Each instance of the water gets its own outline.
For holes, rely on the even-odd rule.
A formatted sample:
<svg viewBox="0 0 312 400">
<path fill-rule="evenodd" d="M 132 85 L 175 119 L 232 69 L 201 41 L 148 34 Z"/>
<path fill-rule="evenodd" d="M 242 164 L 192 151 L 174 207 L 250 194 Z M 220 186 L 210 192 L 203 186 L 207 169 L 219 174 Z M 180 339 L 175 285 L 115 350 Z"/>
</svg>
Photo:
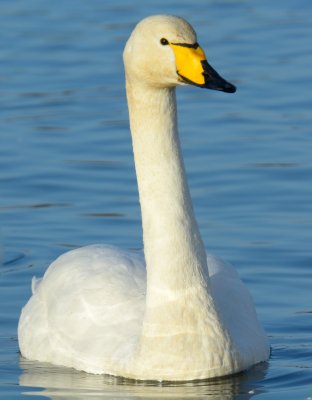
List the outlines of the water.
<svg viewBox="0 0 312 400">
<path fill-rule="evenodd" d="M 2 262 L 0 272 L 0 397 L 7 399 L 38 395 L 42 398 L 127 398 L 270 399 L 307 399 L 312 397 L 312 332 L 311 283 L 312 250 L 311 246 L 312 210 L 311 63 L 312 8 L 309 0 L 288 0 L 271 2 L 267 0 L 182 1 L 83 1 L 49 2 L 45 0 L 2 0 L 0 7 L 0 72 L 1 88 L 0 205 Z M 234 264 L 253 295 L 260 318 L 270 338 L 273 352 L 269 362 L 237 376 L 213 381 L 175 385 L 135 384 L 109 377 L 94 376 L 21 359 L 18 352 L 16 328 L 20 310 L 30 294 L 30 280 L 33 275 L 40 276 L 55 257 L 71 248 L 92 243 L 109 243 L 128 248 L 142 247 L 140 217 L 130 141 L 121 54 L 125 42 L 134 24 L 143 17 L 155 13 L 172 13 L 185 17 L 196 27 L 200 42 L 210 61 L 223 76 L 239 87 L 235 96 L 188 87 L 178 91 L 180 133 L 193 199 L 203 238 L 208 248 Z"/>
</svg>

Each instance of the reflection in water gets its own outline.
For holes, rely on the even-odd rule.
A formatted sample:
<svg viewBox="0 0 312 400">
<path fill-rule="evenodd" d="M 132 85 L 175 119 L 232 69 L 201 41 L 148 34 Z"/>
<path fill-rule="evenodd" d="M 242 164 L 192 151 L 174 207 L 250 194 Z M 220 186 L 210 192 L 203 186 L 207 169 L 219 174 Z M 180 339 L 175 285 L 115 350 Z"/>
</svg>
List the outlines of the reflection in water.
<svg viewBox="0 0 312 400">
<path fill-rule="evenodd" d="M 8 255 L 7 255 L 3 262 L 4 267 L 5 266 L 8 266 L 12 264 L 12 265 L 16 265 L 17 263 L 25 258 L 25 254 L 21 252 L 14 252 L 16 253 L 12 253 Z M 2 246 L 0 249 L 0 253 L 1 255 Z"/>
<path fill-rule="evenodd" d="M 110 160 L 76 160 L 73 159 L 69 160 L 65 160 L 66 163 L 73 164 L 83 165 L 96 166 L 119 166 L 124 164 L 124 163 L 120 161 Z"/>
<path fill-rule="evenodd" d="M 35 203 L 33 204 L 23 204 L 15 205 L 1 206 L 0 209 L 1 210 L 24 209 L 31 209 L 54 208 L 58 208 L 67 207 L 71 206 L 71 204 L 65 203 Z"/>
<path fill-rule="evenodd" d="M 104 212 L 98 213 L 92 212 L 94 213 L 81 213 L 80 215 L 84 216 L 95 217 L 124 217 L 124 214 L 120 213 L 112 212 Z"/>
<path fill-rule="evenodd" d="M 77 371 L 72 369 L 59 367 L 44 363 L 30 361 L 20 357 L 20 366 L 22 370 L 19 381 L 20 386 L 24 386 L 22 393 L 32 396 L 38 395 L 47 397 L 51 399 L 93 399 L 97 397 L 113 399 L 189 399 L 193 398 L 200 399 L 208 398 L 212 400 L 247 400 L 263 391 L 259 385 L 255 386 L 252 382 L 259 382 L 264 379 L 268 364 L 263 363 L 254 367 L 247 372 L 228 377 L 203 381 L 179 383 L 143 382 L 134 381 L 105 375 L 95 375 Z"/>
<path fill-rule="evenodd" d="M 10 273 L 15 273 L 19 265 L 23 265 L 23 268 L 26 262 L 26 254 L 23 252 L 16 251 L 12 252 L 4 252 L 4 251 L 2 246 L 0 242 L 0 266 L 1 264 L 0 276 L 6 275 Z"/>
</svg>

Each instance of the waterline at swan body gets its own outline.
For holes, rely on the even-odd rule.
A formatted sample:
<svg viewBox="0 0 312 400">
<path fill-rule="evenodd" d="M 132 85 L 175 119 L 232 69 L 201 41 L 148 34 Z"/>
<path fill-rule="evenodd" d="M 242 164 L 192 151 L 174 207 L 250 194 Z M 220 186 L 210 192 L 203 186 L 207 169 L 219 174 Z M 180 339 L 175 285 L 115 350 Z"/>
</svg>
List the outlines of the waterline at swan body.
<svg viewBox="0 0 312 400">
<path fill-rule="evenodd" d="M 223 79 L 208 63 L 192 27 L 183 19 L 171 16 L 154 16 L 142 20 L 133 31 L 124 50 L 127 95 L 133 148 L 142 216 L 144 253 L 122 250 L 111 246 L 97 245 L 84 247 L 64 254 L 51 264 L 42 279 L 33 281 L 33 295 L 23 309 L 19 323 L 18 334 L 21 353 L 26 358 L 71 367 L 95 374 L 109 374 L 143 380 L 194 380 L 226 375 L 241 371 L 269 358 L 269 348 L 266 336 L 258 321 L 250 295 L 232 266 L 206 253 L 195 218 L 186 178 L 177 129 L 175 86 L 188 84 L 233 93 L 236 88 Z"/>
</svg>

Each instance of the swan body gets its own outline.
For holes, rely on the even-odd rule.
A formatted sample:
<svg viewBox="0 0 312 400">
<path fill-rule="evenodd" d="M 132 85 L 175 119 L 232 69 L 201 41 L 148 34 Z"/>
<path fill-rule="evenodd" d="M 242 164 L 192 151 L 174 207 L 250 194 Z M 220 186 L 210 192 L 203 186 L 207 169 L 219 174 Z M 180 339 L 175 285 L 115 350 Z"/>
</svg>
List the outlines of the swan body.
<svg viewBox="0 0 312 400">
<path fill-rule="evenodd" d="M 171 16 L 152 16 L 141 21 L 131 34 L 124 51 L 126 82 L 132 140 L 142 216 L 144 252 L 125 251 L 111 246 L 95 245 L 74 250 L 63 255 L 51 264 L 42 279 L 33 281 L 33 294 L 21 313 L 18 330 L 19 344 L 22 355 L 27 358 L 75 368 L 97 374 L 109 374 L 142 380 L 194 380 L 226 375 L 241 371 L 269 357 L 269 346 L 266 336 L 258 321 L 252 300 L 246 288 L 231 265 L 206 253 L 195 218 L 184 169 L 177 129 L 175 86 L 188 84 L 234 93 L 235 88 L 218 75 L 207 62 L 204 53 L 197 43 L 196 35 L 192 27 L 183 19 Z"/>
</svg>

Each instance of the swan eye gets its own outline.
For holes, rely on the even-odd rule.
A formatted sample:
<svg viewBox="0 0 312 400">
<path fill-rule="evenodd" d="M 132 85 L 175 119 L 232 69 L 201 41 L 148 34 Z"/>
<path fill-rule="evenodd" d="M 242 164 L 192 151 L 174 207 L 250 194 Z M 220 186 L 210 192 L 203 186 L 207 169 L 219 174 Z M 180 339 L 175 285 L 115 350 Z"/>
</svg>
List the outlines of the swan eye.
<svg viewBox="0 0 312 400">
<path fill-rule="evenodd" d="M 163 45 L 168 45 L 169 43 L 167 39 L 163 38 L 160 40 L 160 43 Z"/>
</svg>

